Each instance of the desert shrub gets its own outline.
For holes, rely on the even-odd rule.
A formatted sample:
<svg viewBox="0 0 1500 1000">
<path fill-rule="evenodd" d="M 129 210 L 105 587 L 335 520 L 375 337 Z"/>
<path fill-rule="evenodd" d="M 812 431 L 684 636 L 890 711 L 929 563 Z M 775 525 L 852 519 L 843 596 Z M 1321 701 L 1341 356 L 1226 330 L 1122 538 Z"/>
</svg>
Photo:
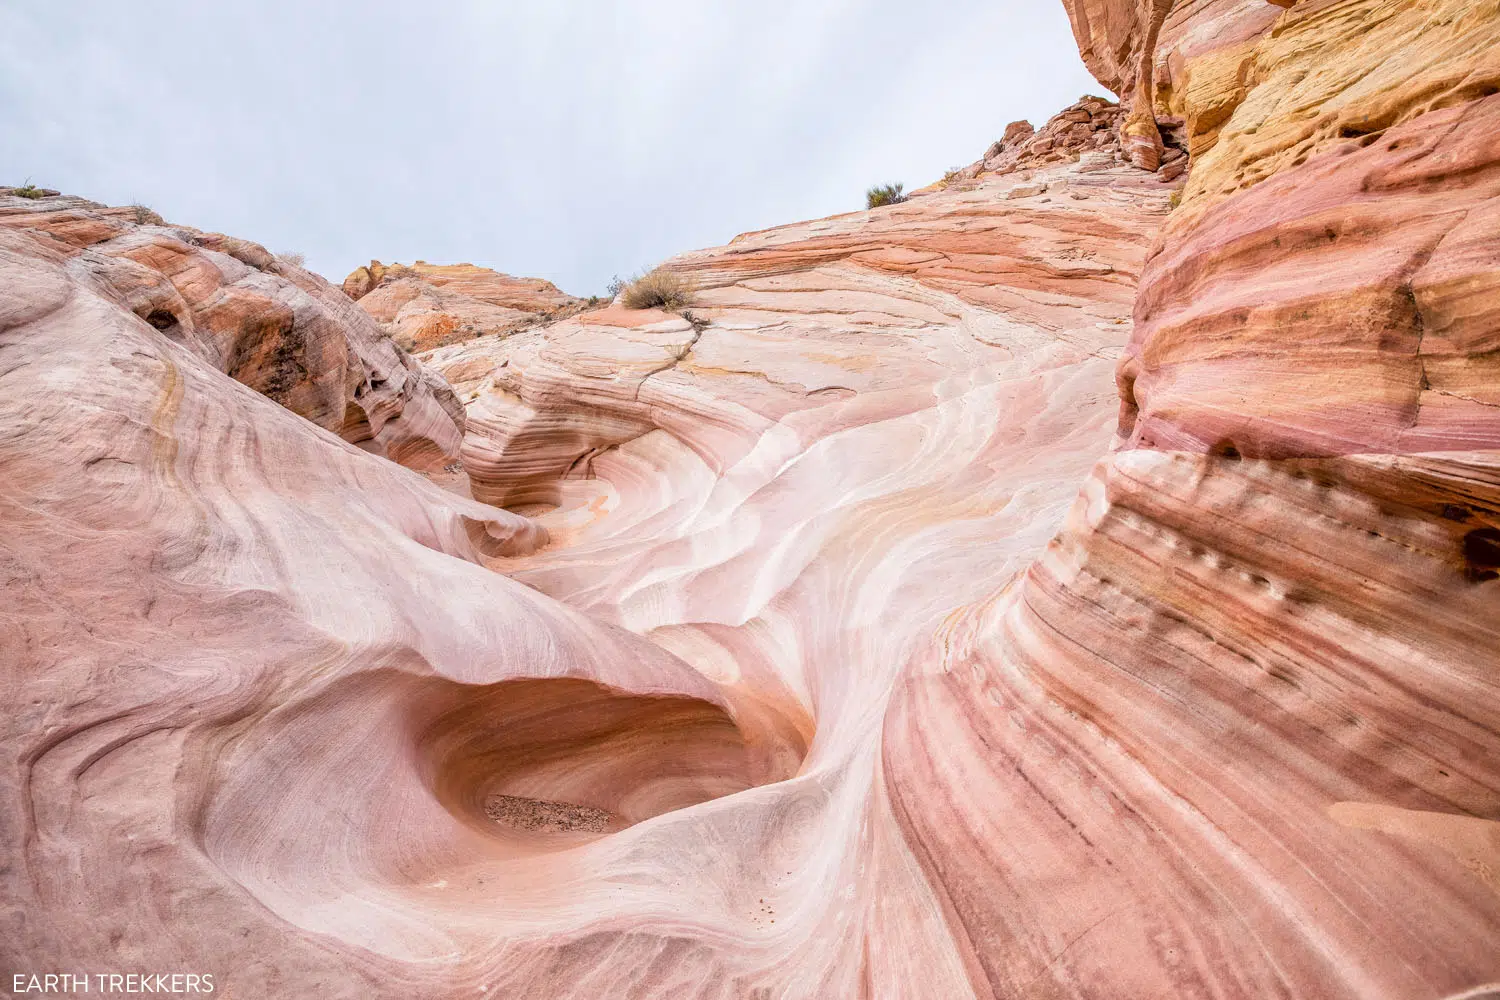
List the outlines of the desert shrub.
<svg viewBox="0 0 1500 1000">
<path fill-rule="evenodd" d="M 903 192 L 904 188 L 904 183 L 895 183 L 870 188 L 866 193 L 867 205 L 869 209 L 902 203 L 907 200 Z"/>
<path fill-rule="evenodd" d="M 961 176 L 965 168 L 961 167 L 950 167 L 944 174 L 942 180 L 945 186 L 950 185 L 961 179 Z"/>
<path fill-rule="evenodd" d="M 689 277 L 661 268 L 657 268 L 636 278 L 623 290 L 623 304 L 630 309 L 642 309 L 657 308 L 667 310 L 681 310 L 691 303 L 694 285 Z"/>
<path fill-rule="evenodd" d="M 44 197 L 43 190 L 32 184 L 29 177 L 22 185 L 12 189 L 12 194 L 21 197 L 29 199 L 39 199 Z"/>
<path fill-rule="evenodd" d="M 625 288 L 628 283 L 618 275 L 615 275 L 607 286 L 606 291 L 608 298 L 612 300 L 618 297 Z"/>
<path fill-rule="evenodd" d="M 134 221 L 139 225 L 164 225 L 164 219 L 145 204 L 135 203 L 130 206 L 133 212 Z"/>
<path fill-rule="evenodd" d="M 1179 189 L 1172 192 L 1169 198 L 1170 209 L 1175 210 L 1180 206 L 1182 201 L 1182 190 Z"/>
<path fill-rule="evenodd" d="M 280 261 L 299 268 L 305 268 L 306 262 L 305 254 L 298 252 L 283 252 L 275 255 Z"/>
</svg>

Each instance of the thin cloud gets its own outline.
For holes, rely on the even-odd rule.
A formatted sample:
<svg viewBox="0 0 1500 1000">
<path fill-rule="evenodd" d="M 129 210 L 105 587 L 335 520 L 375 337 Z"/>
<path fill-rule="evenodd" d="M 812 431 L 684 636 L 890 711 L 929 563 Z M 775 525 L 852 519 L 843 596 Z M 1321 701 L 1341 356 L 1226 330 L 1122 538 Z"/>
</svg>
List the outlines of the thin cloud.
<svg viewBox="0 0 1500 1000">
<path fill-rule="evenodd" d="M 860 208 L 864 188 L 885 181 L 926 184 L 950 166 L 972 162 L 1012 119 L 1040 121 L 1097 85 L 1082 69 L 1060 0 L 1038 0 L 1017 10 L 990 0 L 953 0 L 942 9 L 884 0 L 571 0 L 527 5 L 487 0 L 438 6 L 379 0 L 354 8 L 278 0 L 252 5 L 212 5 L 180 0 L 120 4 L 82 0 L 10 10 L 0 46 L 0 183 L 33 182 L 112 203 L 145 202 L 171 219 L 306 253 L 309 265 L 336 280 L 367 259 L 467 261 L 552 280 L 581 295 L 676 252 L 724 242 L 740 231 Z"/>
</svg>

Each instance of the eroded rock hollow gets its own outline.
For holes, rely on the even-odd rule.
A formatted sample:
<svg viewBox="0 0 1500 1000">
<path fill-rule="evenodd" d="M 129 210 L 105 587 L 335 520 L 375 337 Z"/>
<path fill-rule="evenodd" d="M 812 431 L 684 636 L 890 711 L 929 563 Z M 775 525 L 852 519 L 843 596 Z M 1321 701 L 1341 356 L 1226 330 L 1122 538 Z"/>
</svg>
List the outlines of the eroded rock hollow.
<svg viewBox="0 0 1500 1000">
<path fill-rule="evenodd" d="M 1444 1000 L 1500 994 L 1500 61 L 1500 8 L 1492 1 L 1066 2 L 1087 65 L 1125 104 L 1087 96 L 1039 129 L 1015 123 L 974 165 L 894 206 L 761 231 L 666 263 L 691 289 L 691 305 L 670 311 L 580 302 L 545 285 L 467 267 L 370 265 L 338 288 L 248 242 L 62 196 L 0 196 L 0 848 L 0 970 L 198 969 L 233 997 L 850 998 L 1172 997 Z"/>
</svg>

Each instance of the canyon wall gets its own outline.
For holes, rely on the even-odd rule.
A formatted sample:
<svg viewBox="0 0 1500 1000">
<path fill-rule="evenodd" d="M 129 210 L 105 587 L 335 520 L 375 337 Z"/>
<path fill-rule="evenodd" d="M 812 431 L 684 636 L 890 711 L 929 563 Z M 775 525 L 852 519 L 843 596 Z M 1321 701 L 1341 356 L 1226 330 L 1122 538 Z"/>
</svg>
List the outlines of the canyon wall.
<svg viewBox="0 0 1500 1000">
<path fill-rule="evenodd" d="M 521 515 L 460 498 L 349 444 L 232 379 L 198 346 L 148 321 L 71 256 L 38 246 L 36 233 L 8 236 L 4 337 L 7 591 L 7 724 L 5 960 L 107 972 L 116 958 L 216 971 L 239 995 L 352 997 L 505 993 L 561 997 L 974 995 L 939 896 L 900 832 L 881 769 L 883 716 L 907 658 L 956 610 L 1013 580 L 1056 532 L 1082 477 L 1109 444 L 1118 407 L 1112 381 L 1141 267 L 1173 190 L 1105 153 L 879 210 L 754 234 L 674 262 L 698 287 L 687 313 L 598 309 L 532 332 L 483 337 L 428 354 L 470 408 L 462 457 L 479 499 L 507 503 Z"/>
<path fill-rule="evenodd" d="M 1333 1 L 1067 2 L 1085 62 L 1126 106 L 1087 97 L 1039 130 L 1014 125 L 975 165 L 901 204 L 758 232 L 666 262 L 692 289 L 676 311 L 494 303 L 483 296 L 511 279 L 475 268 L 360 269 L 341 290 L 245 242 L 74 199 L 0 196 L 0 685 L 0 971 L 212 971 L 226 996 L 656 998 L 1255 997 L 1439 1000 L 1500 995 L 1500 206 L 1500 98 L 1493 90 L 1495 3 Z M 476 304 L 521 312 L 411 358 L 394 341 L 404 322 L 478 314 Z"/>
<path fill-rule="evenodd" d="M 1185 3 L 1165 22 L 1158 111 L 1185 116 L 1194 158 L 1184 195 L 1144 270 L 1127 354 L 1119 370 L 1121 444 L 1093 472 L 1059 537 L 1016 586 L 974 610 L 909 670 L 886 725 L 885 771 L 910 840 L 936 885 L 954 886 L 947 910 L 969 944 L 971 975 L 996 995 L 1426 997 L 1487 994 L 1500 979 L 1500 589 L 1500 471 L 1497 348 L 1500 97 L 1494 97 L 1495 4 L 1302 2 L 1285 11 L 1260 4 Z M 1084 55 L 1105 84 L 1130 86 L 1131 43 L 1146 33 L 1130 4 L 1071 4 Z"/>
</svg>

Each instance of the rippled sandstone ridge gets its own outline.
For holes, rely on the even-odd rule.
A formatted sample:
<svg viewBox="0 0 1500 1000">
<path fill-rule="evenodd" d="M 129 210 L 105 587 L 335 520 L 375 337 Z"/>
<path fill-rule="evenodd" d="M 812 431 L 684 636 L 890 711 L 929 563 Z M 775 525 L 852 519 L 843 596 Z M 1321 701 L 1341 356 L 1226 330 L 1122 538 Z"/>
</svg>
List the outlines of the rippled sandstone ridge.
<svg viewBox="0 0 1500 1000">
<path fill-rule="evenodd" d="M 1500 991 L 1500 110 L 1473 46 L 1500 13 L 1473 3 L 1186 3 L 1152 29 L 1150 4 L 1082 0 L 1068 4 L 1088 64 L 1108 87 L 1139 91 L 1096 62 L 1106 37 L 1116 65 L 1152 66 L 1154 114 L 1134 96 L 1108 142 L 1006 174 L 986 168 L 900 205 L 769 230 L 668 262 L 698 289 L 684 313 L 609 308 L 407 356 L 340 292 L 241 243 L 64 199 L 0 197 L 0 678 L 9 710 L 0 724 L 0 969 L 193 968 L 238 997 L 856 998 L 1138 997 L 1447 998 Z M 1253 143 L 1301 133 L 1339 102 L 1388 110 L 1388 124 L 1356 135 L 1315 126 L 1292 156 Z M 344 367 L 307 357 L 282 381 L 227 361 L 226 342 L 258 358 L 338 340 Z M 1193 152 L 1185 181 L 1137 168 L 1142 137 L 1183 129 Z M 451 393 L 468 409 L 407 450 L 382 441 Z M 335 420 L 377 389 L 405 401 L 399 419 Z M 1204 82 L 1225 57 L 1207 39 L 1234 39 L 1236 101 Z M 284 303 L 290 323 L 216 322 L 219 297 L 251 315 Z M 348 374 L 377 352 L 383 385 Z"/>
</svg>

